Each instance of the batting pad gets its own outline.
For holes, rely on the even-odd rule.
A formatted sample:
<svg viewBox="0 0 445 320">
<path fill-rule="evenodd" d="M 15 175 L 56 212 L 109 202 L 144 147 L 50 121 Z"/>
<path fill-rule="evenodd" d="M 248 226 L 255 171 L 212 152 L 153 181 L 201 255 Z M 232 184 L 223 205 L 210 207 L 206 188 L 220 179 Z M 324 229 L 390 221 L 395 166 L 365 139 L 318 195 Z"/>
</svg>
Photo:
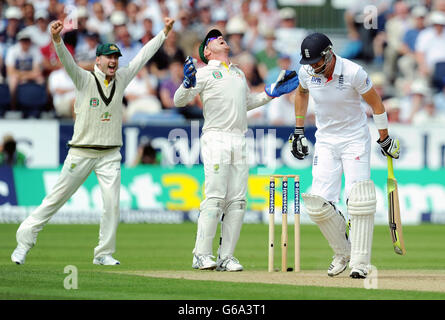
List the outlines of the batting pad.
<svg viewBox="0 0 445 320">
<path fill-rule="evenodd" d="M 218 259 L 222 259 L 226 257 L 233 256 L 240 234 L 243 222 L 246 206 L 245 201 L 233 201 L 227 208 L 221 222 L 221 231 L 220 246 L 218 252 Z"/>
<path fill-rule="evenodd" d="M 304 193 L 303 192 L 302 196 L 307 212 L 313 222 L 315 222 L 333 250 L 335 254 L 349 256 L 350 254 L 350 244 L 346 235 L 346 223 L 343 217 L 338 213 L 333 205 L 320 196 Z"/>
<path fill-rule="evenodd" d="M 218 223 L 222 215 L 223 211 L 224 201 L 219 199 L 213 199 L 209 198 L 201 206 L 198 220 L 197 233 L 195 247 L 193 251 L 194 255 L 212 255 L 213 241 L 215 236 Z"/>
<path fill-rule="evenodd" d="M 348 202 L 348 212 L 351 224 L 350 230 L 351 250 L 350 268 L 362 264 L 367 266 L 370 265 L 373 235 L 374 221 L 374 217 L 376 210 L 376 196 L 374 184 L 372 180 L 365 180 L 354 184 L 351 190 Z"/>
</svg>

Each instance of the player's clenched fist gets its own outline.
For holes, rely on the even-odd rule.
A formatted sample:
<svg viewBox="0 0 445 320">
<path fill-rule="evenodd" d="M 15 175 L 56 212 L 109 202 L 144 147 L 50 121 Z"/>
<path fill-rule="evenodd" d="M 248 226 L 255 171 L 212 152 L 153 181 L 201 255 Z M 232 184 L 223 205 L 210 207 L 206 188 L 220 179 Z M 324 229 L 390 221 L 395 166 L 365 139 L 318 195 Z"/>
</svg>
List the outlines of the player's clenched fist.
<svg viewBox="0 0 445 320">
<path fill-rule="evenodd" d="M 51 33 L 52 37 L 55 42 L 60 42 L 61 39 L 60 34 L 63 29 L 63 23 L 59 20 L 55 21 L 51 24 Z"/>
<path fill-rule="evenodd" d="M 164 21 L 165 25 L 163 30 L 165 35 L 167 36 L 170 31 L 172 28 L 175 21 L 175 20 L 169 17 L 165 17 L 167 18 L 164 18 Z"/>
</svg>

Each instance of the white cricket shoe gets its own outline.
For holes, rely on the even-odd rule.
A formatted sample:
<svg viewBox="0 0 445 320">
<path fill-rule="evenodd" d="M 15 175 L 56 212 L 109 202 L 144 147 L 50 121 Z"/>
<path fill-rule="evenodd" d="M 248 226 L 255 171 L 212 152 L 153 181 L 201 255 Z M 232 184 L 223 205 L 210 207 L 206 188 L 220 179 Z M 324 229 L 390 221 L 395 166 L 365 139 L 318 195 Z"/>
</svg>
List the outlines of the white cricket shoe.
<svg viewBox="0 0 445 320">
<path fill-rule="evenodd" d="M 328 276 L 333 277 L 338 275 L 344 271 L 347 267 L 348 263 L 350 259 L 350 256 L 348 256 L 336 254 L 335 256 L 334 254 L 333 260 L 330 265 L 328 271 Z"/>
<path fill-rule="evenodd" d="M 236 258 L 232 256 L 228 256 L 223 259 L 218 259 L 217 264 L 216 270 L 219 271 L 230 271 L 228 272 L 242 271 L 243 267 Z"/>
<path fill-rule="evenodd" d="M 356 279 L 364 279 L 367 277 L 368 273 L 368 267 L 364 264 L 360 264 L 357 266 L 352 267 L 350 274 L 350 277 Z"/>
<path fill-rule="evenodd" d="M 93 264 L 98 265 L 120 265 L 120 262 L 112 257 L 111 255 L 107 255 L 103 256 L 96 258 L 93 259 Z"/>
<path fill-rule="evenodd" d="M 214 256 L 210 255 L 194 255 L 193 260 L 192 266 L 194 269 L 207 270 L 214 270 L 216 267 L 216 262 L 213 260 Z"/>
<path fill-rule="evenodd" d="M 26 256 L 28 252 L 29 251 L 21 247 L 17 246 L 16 248 L 11 255 L 11 261 L 19 265 L 23 265 L 25 262 Z"/>
</svg>

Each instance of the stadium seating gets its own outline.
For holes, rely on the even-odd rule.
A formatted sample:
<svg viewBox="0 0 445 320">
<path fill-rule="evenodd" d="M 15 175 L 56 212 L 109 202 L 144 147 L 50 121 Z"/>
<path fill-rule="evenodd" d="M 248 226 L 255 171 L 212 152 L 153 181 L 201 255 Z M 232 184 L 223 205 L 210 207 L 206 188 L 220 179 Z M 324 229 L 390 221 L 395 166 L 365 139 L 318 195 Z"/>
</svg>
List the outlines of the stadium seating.
<svg viewBox="0 0 445 320">
<path fill-rule="evenodd" d="M 10 92 L 9 88 L 7 84 L 0 84 L 0 117 L 3 117 L 5 113 L 10 107 L 11 99 Z"/>
<path fill-rule="evenodd" d="M 16 96 L 17 104 L 17 108 L 23 111 L 24 118 L 39 118 L 41 113 L 46 106 L 48 102 L 48 97 L 46 89 L 44 85 L 41 85 L 34 82 L 28 82 L 30 83 L 21 84 L 17 87 Z"/>
<path fill-rule="evenodd" d="M 444 87 L 445 83 L 445 62 L 440 62 L 436 64 L 433 74 L 432 79 L 432 83 L 435 89 L 437 89 L 439 92 Z"/>
</svg>

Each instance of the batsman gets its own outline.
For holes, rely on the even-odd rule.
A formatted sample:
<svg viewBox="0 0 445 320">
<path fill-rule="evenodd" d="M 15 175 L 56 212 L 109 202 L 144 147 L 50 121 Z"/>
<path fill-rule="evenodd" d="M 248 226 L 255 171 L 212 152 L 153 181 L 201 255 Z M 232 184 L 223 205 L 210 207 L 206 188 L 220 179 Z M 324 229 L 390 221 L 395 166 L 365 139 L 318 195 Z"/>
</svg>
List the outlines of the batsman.
<svg viewBox="0 0 445 320">
<path fill-rule="evenodd" d="M 201 154 L 204 165 L 205 181 L 205 198 L 201 203 L 192 265 L 193 269 L 215 269 L 219 271 L 242 271 L 243 267 L 233 254 L 239 238 L 245 212 L 248 169 L 245 133 L 247 129 L 247 111 L 265 104 L 273 98 L 292 91 L 298 86 L 298 77 L 295 71 L 282 70 L 275 83 L 267 85 L 263 93 L 251 93 L 244 74 L 238 67 L 230 62 L 229 57 L 230 48 L 219 29 L 211 29 L 199 47 L 200 58 L 207 65 L 196 70 L 192 57 L 188 57 L 184 66 L 184 81 L 175 93 L 174 102 L 177 107 L 183 107 L 199 94 L 203 105 L 204 122 L 201 139 Z M 221 235 L 217 261 L 213 260 L 213 241 L 219 221 L 221 221 Z"/>
<path fill-rule="evenodd" d="M 327 271 L 329 276 L 336 276 L 343 272 L 349 264 L 351 269 L 350 278 L 366 278 L 370 269 L 371 253 L 376 205 L 376 196 L 375 187 L 370 175 L 371 138 L 367 122 L 366 108 L 360 103 L 362 98 L 372 108 L 374 122 L 379 134 L 378 142 L 384 155 L 397 159 L 400 152 L 399 141 L 388 136 L 388 118 L 380 97 L 374 88 L 366 72 L 361 66 L 334 53 L 332 43 L 326 35 L 319 33 L 314 33 L 307 36 L 301 44 L 301 55 L 299 75 L 300 83 L 296 91 L 295 104 L 296 128 L 289 138 L 294 156 L 299 159 L 304 159 L 309 153 L 307 141 L 304 132 L 304 124 L 307 111 L 309 94 L 313 97 L 316 120 L 316 140 L 313 158 L 312 174 L 313 178 L 311 192 L 302 195 L 306 210 L 310 217 L 319 227 L 334 252 L 333 260 Z M 335 206 L 339 202 L 343 172 L 345 180 L 345 194 L 350 226 L 348 238 L 345 219 Z"/>
<path fill-rule="evenodd" d="M 174 20 L 166 16 L 164 28 L 140 50 L 127 67 L 119 68 L 119 57 L 122 55 L 117 45 L 109 43 L 99 45 L 96 50 L 96 63 L 92 72 L 87 71 L 78 66 L 64 44 L 61 35 L 63 28 L 63 23 L 59 20 L 52 23 L 50 28 L 52 38 L 57 54 L 76 88 L 75 115 L 74 131 L 72 139 L 67 143 L 70 148 L 57 182 L 51 191 L 43 200 L 40 206 L 35 209 L 21 224 L 16 234 L 17 246 L 11 256 L 12 261 L 18 264 L 23 264 L 30 249 L 36 244 L 38 233 L 50 219 L 70 198 L 84 182 L 90 174 L 94 171 L 97 177 L 102 195 L 103 205 L 103 210 L 100 222 L 99 243 L 94 250 L 93 264 L 102 265 L 117 265 L 121 263 L 111 255 L 115 252 L 117 227 L 119 222 L 120 169 L 122 138 L 123 97 L 125 88 L 140 70 L 162 45 L 173 25 Z"/>
</svg>

